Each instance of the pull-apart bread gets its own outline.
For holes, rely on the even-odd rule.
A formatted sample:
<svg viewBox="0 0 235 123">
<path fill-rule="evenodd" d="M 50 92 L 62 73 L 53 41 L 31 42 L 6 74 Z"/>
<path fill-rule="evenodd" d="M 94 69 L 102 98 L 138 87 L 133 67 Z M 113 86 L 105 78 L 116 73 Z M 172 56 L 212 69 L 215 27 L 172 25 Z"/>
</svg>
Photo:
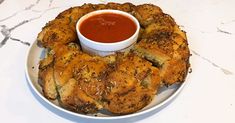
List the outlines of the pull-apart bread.
<svg viewBox="0 0 235 123">
<path fill-rule="evenodd" d="M 94 113 L 100 110 L 105 110 L 119 115 L 132 113 L 138 111 L 149 104 L 156 95 L 160 87 L 184 82 L 190 65 L 189 60 L 190 55 L 186 35 L 179 27 L 171 16 L 164 13 L 158 6 L 150 4 L 134 5 L 130 3 L 109 3 L 105 4 L 86 4 L 68 9 L 59 14 L 55 19 L 47 23 L 42 29 L 37 38 L 38 44 L 43 47 L 47 52 L 46 57 L 40 61 L 39 68 L 39 83 L 42 87 L 43 93 L 45 97 L 51 100 L 57 100 L 61 106 L 69 110 L 80 113 Z M 124 11 L 129 13 L 136 17 L 140 23 L 141 29 L 137 42 L 129 52 L 119 53 L 103 57 L 99 56 L 93 56 L 86 53 L 81 50 L 79 41 L 76 32 L 76 22 L 84 15 L 90 12 L 104 9 L 112 9 Z"/>
</svg>

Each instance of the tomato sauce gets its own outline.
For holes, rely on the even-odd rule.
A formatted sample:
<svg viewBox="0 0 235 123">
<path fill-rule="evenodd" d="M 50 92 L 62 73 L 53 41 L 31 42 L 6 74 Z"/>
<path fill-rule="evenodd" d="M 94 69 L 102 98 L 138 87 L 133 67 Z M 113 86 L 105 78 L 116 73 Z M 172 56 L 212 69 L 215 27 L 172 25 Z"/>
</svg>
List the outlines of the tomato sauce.
<svg viewBox="0 0 235 123">
<path fill-rule="evenodd" d="M 127 39 L 132 36 L 135 32 L 137 28 L 137 27 L 133 21 L 129 18 L 123 15 L 112 13 L 101 13 L 103 14 L 98 14 L 90 17 L 83 21 L 80 26 L 79 29 L 82 35 L 89 39 L 97 42 L 108 43 L 112 43 L 121 41 Z"/>
</svg>

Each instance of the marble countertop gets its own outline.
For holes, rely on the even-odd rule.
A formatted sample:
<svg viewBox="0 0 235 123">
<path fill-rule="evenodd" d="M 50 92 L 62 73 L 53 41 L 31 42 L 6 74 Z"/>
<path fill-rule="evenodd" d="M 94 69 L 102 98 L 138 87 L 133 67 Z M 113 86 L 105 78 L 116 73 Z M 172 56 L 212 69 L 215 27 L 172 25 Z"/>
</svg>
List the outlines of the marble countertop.
<svg viewBox="0 0 235 123">
<path fill-rule="evenodd" d="M 188 76 L 186 85 L 182 91 L 173 102 L 159 111 L 147 116 L 142 116 L 137 118 L 112 121 L 92 121 L 84 119 L 74 118 L 67 116 L 57 114 L 45 107 L 43 103 L 37 100 L 30 89 L 25 76 L 25 65 L 27 52 L 30 46 L 35 40 L 37 35 L 41 29 L 48 21 L 53 19 L 60 12 L 72 6 L 81 5 L 88 1 L 82 0 L 0 0 L 0 54 L 1 58 L 0 63 L 0 122 L 38 123 L 47 122 L 57 122 L 55 123 L 72 122 L 137 122 L 141 123 L 148 122 L 169 123 L 208 122 L 219 123 L 223 122 L 228 123 L 235 123 L 235 43 L 235 1 L 233 0 L 168 0 L 131 0 L 127 1 L 135 4 L 150 3 L 156 4 L 162 8 L 164 12 L 170 14 L 187 34 L 190 50 L 192 55 L 190 61 L 192 69 L 192 73 Z M 90 0 L 89 3 L 116 2 L 128 2 L 124 0 Z"/>
</svg>

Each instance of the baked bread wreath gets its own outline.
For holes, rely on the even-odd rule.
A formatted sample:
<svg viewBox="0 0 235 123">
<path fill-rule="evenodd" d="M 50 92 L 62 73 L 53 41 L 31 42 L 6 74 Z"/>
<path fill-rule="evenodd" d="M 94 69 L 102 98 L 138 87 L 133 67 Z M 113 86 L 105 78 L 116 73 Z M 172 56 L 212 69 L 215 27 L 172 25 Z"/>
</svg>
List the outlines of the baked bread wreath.
<svg viewBox="0 0 235 123">
<path fill-rule="evenodd" d="M 184 82 L 190 65 L 189 60 L 190 55 L 186 35 L 179 27 L 171 16 L 162 12 L 162 10 L 157 6 L 150 4 L 134 5 L 130 3 L 108 3 L 106 4 L 86 4 L 68 9 L 59 14 L 55 19 L 47 23 L 42 29 L 37 38 L 38 43 L 47 50 L 47 54 L 45 58 L 40 61 L 39 68 L 39 82 L 42 87 L 43 93 L 45 97 L 51 100 L 57 100 L 62 107 L 72 111 L 85 114 L 98 112 L 100 110 L 106 110 L 115 114 L 121 115 L 135 112 L 141 109 L 150 103 L 153 99 L 161 86 L 170 85 Z M 129 52 L 115 54 L 103 57 L 99 56 L 93 56 L 85 53 L 81 50 L 75 27 L 77 21 L 84 15 L 90 12 L 102 9 L 114 9 L 128 12 L 137 18 L 141 26 L 140 34 L 137 42 Z"/>
</svg>

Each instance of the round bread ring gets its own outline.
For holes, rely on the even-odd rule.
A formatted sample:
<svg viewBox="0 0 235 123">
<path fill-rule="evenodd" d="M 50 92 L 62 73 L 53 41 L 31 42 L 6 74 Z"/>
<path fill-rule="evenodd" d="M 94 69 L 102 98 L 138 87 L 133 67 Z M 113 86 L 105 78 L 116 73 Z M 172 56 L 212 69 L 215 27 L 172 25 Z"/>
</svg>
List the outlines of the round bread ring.
<svg viewBox="0 0 235 123">
<path fill-rule="evenodd" d="M 46 24 L 46 25 L 38 35 L 37 39 L 38 43 L 45 48 L 49 49 L 55 53 L 50 53 L 49 57 L 44 59 L 40 62 L 39 77 L 42 81 L 42 86 L 45 97 L 49 99 L 56 99 L 60 96 L 59 100 L 62 106 L 73 111 L 83 113 L 93 113 L 101 109 L 106 109 L 111 112 L 117 114 L 129 114 L 137 111 L 149 104 L 160 86 L 167 85 L 167 86 L 176 83 L 184 82 L 187 75 L 190 64 L 189 63 L 189 58 L 190 54 L 187 40 L 185 32 L 181 30 L 172 17 L 162 12 L 161 8 L 155 5 L 151 4 L 134 5 L 130 3 L 125 3 L 121 4 L 117 3 L 109 3 L 105 4 L 83 4 L 85 5 L 70 8 L 62 12 L 53 20 Z M 61 53 L 56 53 L 57 52 L 61 52 L 64 54 L 80 55 L 85 58 L 92 60 L 97 60 L 105 64 L 101 67 L 106 66 L 106 60 L 111 58 L 104 58 L 97 56 L 90 56 L 86 54 L 83 56 L 84 53 L 80 50 L 75 26 L 77 21 L 84 15 L 90 12 L 103 9 L 114 9 L 128 12 L 137 18 L 141 26 L 140 34 L 138 40 L 127 57 L 123 56 L 118 58 L 132 58 L 140 59 L 151 67 L 151 72 L 155 71 L 154 74 L 155 81 L 152 87 L 143 89 L 141 84 L 137 84 L 138 87 L 130 86 L 130 90 L 126 90 L 127 94 L 122 96 L 121 92 L 104 91 L 102 94 L 95 98 L 102 102 L 95 102 L 93 96 L 88 96 L 86 91 L 80 89 L 75 89 L 77 79 L 76 81 L 72 76 L 65 79 L 59 77 L 59 79 L 63 79 L 63 83 L 60 83 L 46 80 L 43 76 L 50 78 L 51 74 L 56 73 L 57 76 L 60 76 L 60 72 L 56 72 L 54 67 L 54 72 L 49 72 L 46 70 L 51 70 L 52 66 L 56 67 L 60 57 Z M 66 93 L 61 93 L 68 88 L 72 88 L 70 92 L 79 93 L 83 96 L 77 97 L 71 96 Z M 123 104 L 127 100 L 133 100 L 134 104 L 130 101 L 132 103 Z M 62 47 L 67 47 L 68 52 L 63 51 Z M 61 72 L 65 68 L 62 63 L 60 70 Z M 108 81 L 105 86 L 109 87 Z M 143 92 L 142 95 L 135 94 Z M 144 102 L 139 102 L 142 100 L 147 100 Z M 69 51 L 72 47 L 72 53 Z M 154 68 L 150 66 L 154 64 Z M 56 85 L 59 87 L 51 87 Z M 69 101 L 69 105 L 65 103 Z M 128 97 L 137 97 L 135 98 L 130 98 Z M 56 91 L 57 88 L 61 89 Z"/>
</svg>

